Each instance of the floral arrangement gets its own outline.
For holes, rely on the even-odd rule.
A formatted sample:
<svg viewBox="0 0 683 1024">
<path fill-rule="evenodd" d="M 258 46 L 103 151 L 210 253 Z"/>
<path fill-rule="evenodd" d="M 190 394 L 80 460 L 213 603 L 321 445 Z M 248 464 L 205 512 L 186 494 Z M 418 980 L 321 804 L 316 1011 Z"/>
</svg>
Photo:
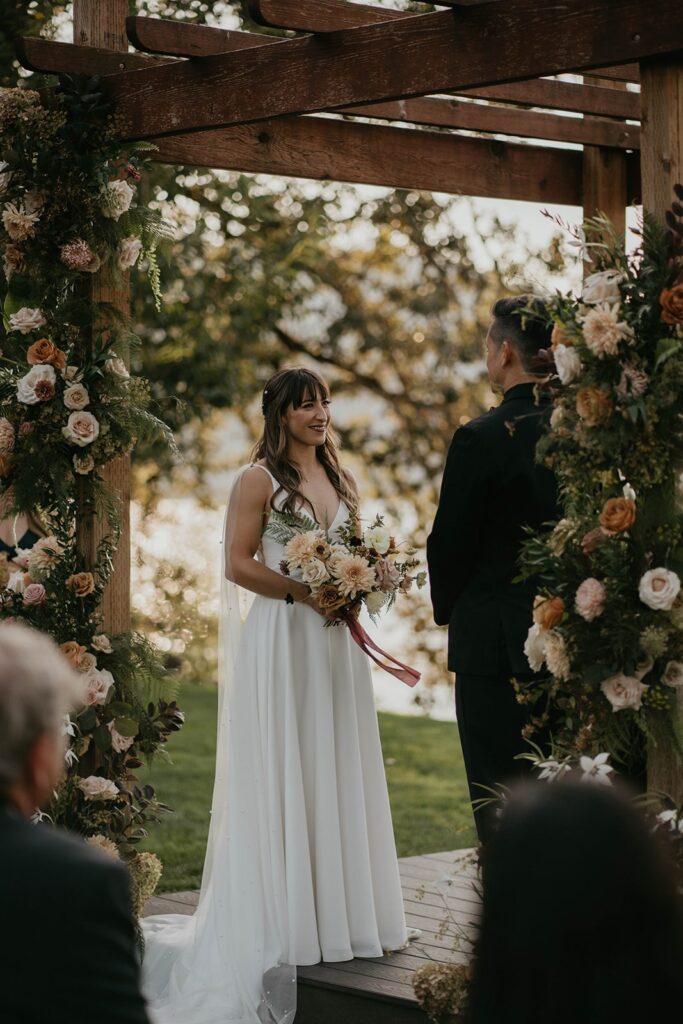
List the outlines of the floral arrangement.
<svg viewBox="0 0 683 1024">
<path fill-rule="evenodd" d="M 538 459 L 555 472 L 564 506 L 564 518 L 549 531 L 528 538 L 523 555 L 523 572 L 541 581 L 525 651 L 532 670 L 547 673 L 539 684 L 525 691 L 518 687 L 519 700 L 547 702 L 526 733 L 551 721 L 555 751 L 575 758 L 605 750 L 627 764 L 649 736 L 676 743 L 673 724 L 677 690 L 683 686 L 683 518 L 683 205 L 676 200 L 667 215 L 667 228 L 646 215 L 638 234 L 640 245 L 630 257 L 609 223 L 603 217 L 587 221 L 575 239 L 591 270 L 578 297 L 558 294 L 547 303 L 553 326 L 550 380 L 555 400 L 548 431 L 538 447 Z M 683 188 L 676 186 L 677 198 L 683 200 Z"/>
<path fill-rule="evenodd" d="M 377 516 L 370 527 L 362 531 L 358 518 L 350 517 L 339 532 L 339 539 L 333 542 L 310 518 L 274 512 L 265 531 L 285 543 L 284 557 L 279 568 L 286 576 L 298 573 L 301 580 L 307 584 L 320 607 L 326 612 L 328 625 L 344 622 L 357 616 L 363 604 L 374 619 L 382 609 L 392 607 L 398 593 L 408 593 L 415 582 L 419 588 L 425 585 L 427 573 L 411 574 L 418 565 L 412 549 L 401 555 L 400 546 L 386 528 L 382 516 Z"/>
<path fill-rule="evenodd" d="M 110 294 L 141 257 L 146 259 L 153 291 L 160 294 L 155 249 L 167 231 L 157 215 L 136 201 L 147 143 L 124 152 L 118 139 L 121 127 L 111 115 L 98 79 L 64 76 L 45 102 L 29 89 L 0 90 L 0 232 L 2 320 L 0 330 L 0 493 L 4 518 L 29 512 L 45 533 L 28 552 L 18 548 L 16 558 L 0 557 L 0 619 L 22 621 L 53 636 L 72 666 L 84 676 L 85 704 L 65 721 L 67 775 L 46 816 L 76 831 L 138 865 L 145 893 L 155 872 L 140 862 L 134 846 L 146 833 L 146 824 L 168 808 L 158 802 L 151 787 L 137 787 L 134 773 L 183 723 L 158 656 L 144 638 L 135 634 L 106 635 L 97 609 L 111 573 L 119 526 L 118 498 L 107 490 L 101 471 L 112 459 L 131 451 L 139 437 L 156 430 L 171 438 L 166 426 L 150 412 L 149 383 L 130 375 L 125 361 L 136 340 L 126 319 L 109 301 L 93 301 L 92 276 L 99 272 Z M 94 556 L 85 555 L 79 542 L 79 519 L 97 514 L 110 528 Z"/>
<path fill-rule="evenodd" d="M 358 517 L 351 515 L 338 531 L 338 539 L 333 541 L 314 521 L 305 516 L 274 511 L 270 516 L 265 532 L 285 546 L 284 557 L 280 564 L 281 572 L 287 576 L 295 574 L 307 584 L 326 618 L 325 626 L 343 623 L 349 628 L 354 642 L 382 669 L 412 687 L 420 680 L 420 673 L 378 647 L 358 621 L 360 610 L 365 606 L 374 622 L 381 610 L 392 606 L 399 592 L 408 593 L 414 582 L 420 588 L 426 584 L 426 572 L 412 573 L 418 565 L 411 548 L 401 554 L 399 545 L 384 525 L 383 517 L 377 516 L 368 529 L 362 530 Z"/>
</svg>

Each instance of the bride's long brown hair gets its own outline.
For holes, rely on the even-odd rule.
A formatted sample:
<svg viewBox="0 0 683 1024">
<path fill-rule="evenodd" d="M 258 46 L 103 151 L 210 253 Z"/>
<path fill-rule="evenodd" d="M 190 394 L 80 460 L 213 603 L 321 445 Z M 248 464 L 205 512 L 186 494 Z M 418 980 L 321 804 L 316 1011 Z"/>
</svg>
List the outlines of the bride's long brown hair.
<svg viewBox="0 0 683 1024">
<path fill-rule="evenodd" d="M 263 435 L 253 450 L 252 461 L 264 460 L 280 485 L 271 498 L 271 507 L 275 508 L 274 501 L 283 489 L 289 492 L 281 507 L 284 512 L 295 513 L 302 506 L 309 506 L 315 519 L 315 511 L 302 492 L 300 471 L 288 456 L 287 448 L 288 440 L 283 418 L 289 408 L 299 409 L 306 401 L 318 399 L 327 400 L 330 396 L 329 388 L 323 378 L 313 371 L 305 368 L 286 368 L 279 371 L 270 378 L 264 388 L 262 406 L 264 425 Z M 335 432 L 328 426 L 325 442 L 316 447 L 316 454 L 338 496 L 354 514 L 358 511 L 359 498 L 357 488 L 353 479 L 340 463 L 338 454 L 339 440 Z"/>
</svg>

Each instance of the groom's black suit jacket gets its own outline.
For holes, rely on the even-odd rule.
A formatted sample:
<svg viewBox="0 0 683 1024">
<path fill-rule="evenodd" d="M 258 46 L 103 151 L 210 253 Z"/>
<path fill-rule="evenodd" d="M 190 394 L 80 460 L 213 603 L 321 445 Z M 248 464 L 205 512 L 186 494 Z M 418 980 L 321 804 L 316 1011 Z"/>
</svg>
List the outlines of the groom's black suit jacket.
<svg viewBox="0 0 683 1024">
<path fill-rule="evenodd" d="M 525 525 L 536 527 L 558 517 L 556 486 L 553 473 L 535 463 L 535 449 L 551 407 L 547 399 L 535 402 L 533 384 L 519 384 L 506 391 L 501 405 L 457 430 L 451 444 L 444 473 L 439 504 L 427 550 L 432 602 L 436 624 L 449 626 L 448 668 L 454 672 L 493 676 L 502 673 L 529 674 L 530 668 L 522 651 L 531 620 L 535 582 L 511 583 L 519 571 L 517 564 Z"/>
<path fill-rule="evenodd" d="M 0 803 L 0 922 L 3 949 L 0 953 L 0 1021 L 4 1024 L 74 1024 L 87 1021 L 105 1024 L 148 1024 L 148 1017 L 140 990 L 128 874 L 124 865 L 91 848 L 77 838 L 44 826 L 34 825 Z"/>
</svg>

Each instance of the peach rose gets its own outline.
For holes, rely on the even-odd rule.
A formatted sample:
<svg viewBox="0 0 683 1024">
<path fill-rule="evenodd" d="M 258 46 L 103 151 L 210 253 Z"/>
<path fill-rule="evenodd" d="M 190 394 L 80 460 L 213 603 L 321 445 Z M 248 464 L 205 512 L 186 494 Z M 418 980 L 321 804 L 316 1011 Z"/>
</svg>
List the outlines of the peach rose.
<svg viewBox="0 0 683 1024">
<path fill-rule="evenodd" d="M 564 601 L 558 596 L 548 597 L 541 595 L 537 595 L 534 600 L 533 620 L 543 630 L 551 630 L 558 624 L 561 619 L 565 609 Z"/>
<path fill-rule="evenodd" d="M 36 365 L 49 364 L 61 371 L 66 365 L 66 358 L 65 353 L 61 350 L 48 338 L 40 338 L 32 344 L 27 351 L 27 360 L 30 365 Z"/>
<path fill-rule="evenodd" d="M 636 508 L 634 500 L 618 497 L 606 500 L 600 515 L 599 521 L 603 531 L 609 535 L 614 535 L 627 530 L 633 525 L 636 517 Z"/>
<path fill-rule="evenodd" d="M 585 534 L 581 542 L 583 553 L 587 556 L 593 553 L 606 539 L 606 533 L 600 528 L 596 528 Z"/>
<path fill-rule="evenodd" d="M 26 586 L 23 592 L 23 602 L 25 606 L 39 605 L 44 603 L 46 599 L 46 592 L 44 587 L 41 583 L 32 582 Z"/>
<path fill-rule="evenodd" d="M 334 584 L 323 584 L 316 596 L 316 601 L 324 612 L 331 612 L 340 608 L 347 602 L 347 598 L 341 594 Z"/>
<path fill-rule="evenodd" d="M 93 593 L 95 588 L 94 577 L 92 573 L 84 571 L 70 576 L 66 581 L 67 587 L 78 597 L 83 598 Z"/>
<path fill-rule="evenodd" d="M 674 285 L 671 289 L 665 289 L 661 292 L 660 299 L 660 303 L 662 307 L 661 320 L 666 323 L 674 325 L 683 322 L 683 282 Z"/>
<path fill-rule="evenodd" d="M 576 409 L 579 416 L 587 426 L 593 427 L 598 426 L 608 420 L 612 413 L 613 405 L 611 398 L 604 390 L 598 387 L 591 386 L 580 389 L 576 397 Z"/>
<path fill-rule="evenodd" d="M 555 323 L 551 335 L 551 347 L 553 351 L 560 345 L 570 347 L 574 344 L 563 323 Z"/>
<path fill-rule="evenodd" d="M 86 652 L 86 648 L 73 639 L 60 645 L 60 650 L 75 669 L 80 665 L 82 655 Z"/>
</svg>

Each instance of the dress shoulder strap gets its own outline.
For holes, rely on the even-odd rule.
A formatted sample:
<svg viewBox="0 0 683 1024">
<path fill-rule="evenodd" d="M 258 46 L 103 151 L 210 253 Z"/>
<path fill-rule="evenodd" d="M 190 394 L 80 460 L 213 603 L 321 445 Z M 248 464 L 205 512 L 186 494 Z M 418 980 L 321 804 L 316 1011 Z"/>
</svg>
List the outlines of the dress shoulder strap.
<svg viewBox="0 0 683 1024">
<path fill-rule="evenodd" d="M 270 478 L 274 486 L 274 489 L 278 489 L 281 486 L 279 482 L 269 469 L 265 465 L 258 463 L 252 463 L 250 468 L 256 468 L 260 469 L 266 473 Z"/>
</svg>

